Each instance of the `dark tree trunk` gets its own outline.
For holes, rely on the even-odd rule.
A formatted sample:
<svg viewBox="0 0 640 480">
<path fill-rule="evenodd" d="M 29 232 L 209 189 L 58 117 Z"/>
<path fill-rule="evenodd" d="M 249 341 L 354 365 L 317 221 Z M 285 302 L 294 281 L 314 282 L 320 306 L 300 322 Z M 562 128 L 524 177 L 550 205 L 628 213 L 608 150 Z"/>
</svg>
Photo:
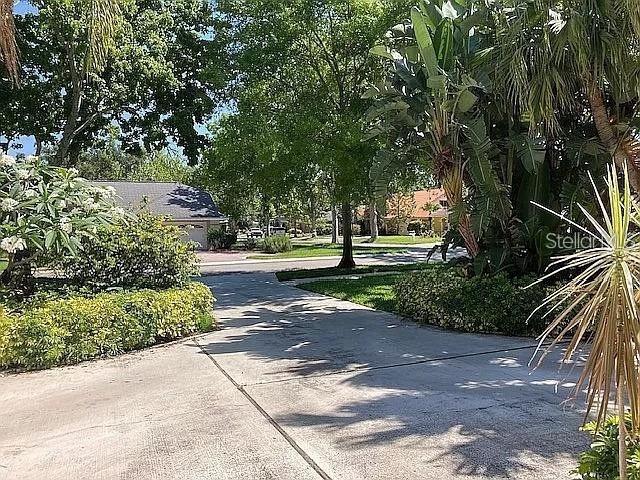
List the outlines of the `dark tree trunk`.
<svg viewBox="0 0 640 480">
<path fill-rule="evenodd" d="M 26 250 L 22 250 L 17 252 L 14 256 L 9 258 L 9 261 L 5 270 L 0 273 L 0 284 L 23 290 L 28 290 L 31 288 L 34 279 L 32 269 L 32 262 L 35 257 Z"/>
<path fill-rule="evenodd" d="M 353 256 L 352 224 L 352 217 L 353 213 L 349 201 L 342 204 L 343 241 L 342 256 L 338 268 L 347 269 L 355 268 L 355 262 Z"/>
</svg>

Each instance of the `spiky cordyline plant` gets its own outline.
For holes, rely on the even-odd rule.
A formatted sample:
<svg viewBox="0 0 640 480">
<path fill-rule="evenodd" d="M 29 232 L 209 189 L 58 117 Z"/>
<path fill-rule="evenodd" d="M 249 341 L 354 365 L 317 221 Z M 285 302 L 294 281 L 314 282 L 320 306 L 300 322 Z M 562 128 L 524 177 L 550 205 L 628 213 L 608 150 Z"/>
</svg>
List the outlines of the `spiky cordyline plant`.
<svg viewBox="0 0 640 480">
<path fill-rule="evenodd" d="M 602 225 L 583 208 L 579 206 L 593 228 L 584 228 L 564 216 L 541 205 L 537 206 L 557 216 L 591 237 L 595 243 L 594 247 L 559 257 L 550 266 L 551 272 L 539 279 L 538 283 L 562 272 L 572 271 L 577 273 L 568 283 L 551 295 L 536 310 L 547 308 L 547 315 L 555 314 L 555 318 L 539 338 L 540 342 L 534 358 L 546 340 L 553 336 L 553 340 L 542 352 L 540 363 L 551 349 L 573 332 L 565 351 L 563 361 L 573 358 L 582 341 L 589 340 L 591 349 L 576 386 L 576 393 L 586 386 L 587 415 L 594 407 L 597 411 L 597 429 L 601 426 L 608 412 L 609 400 L 615 398 L 620 418 L 624 418 L 625 407 L 629 406 L 632 422 L 632 436 L 640 434 L 640 323 L 636 303 L 640 298 L 640 245 L 636 241 L 639 234 L 630 232 L 632 225 L 640 226 L 640 211 L 632 199 L 627 171 L 624 172 L 624 186 L 621 193 L 615 168 L 612 164 L 607 175 L 609 210 L 605 206 L 592 180 L 604 222 Z M 624 422 L 620 421 L 620 479 L 626 479 L 626 434 Z"/>
</svg>

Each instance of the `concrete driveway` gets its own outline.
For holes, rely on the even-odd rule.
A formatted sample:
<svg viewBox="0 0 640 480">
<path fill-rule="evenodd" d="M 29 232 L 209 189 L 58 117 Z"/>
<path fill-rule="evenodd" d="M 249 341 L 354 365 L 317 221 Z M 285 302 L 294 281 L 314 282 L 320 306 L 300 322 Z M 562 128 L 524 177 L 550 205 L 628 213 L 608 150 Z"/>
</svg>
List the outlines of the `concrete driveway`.
<svg viewBox="0 0 640 480">
<path fill-rule="evenodd" d="M 568 479 L 577 455 L 588 443 L 577 430 L 582 416 L 562 403 L 573 385 L 558 372 L 557 354 L 543 367 L 531 373 L 526 365 L 532 353 L 532 340 L 490 336 L 462 335 L 418 326 L 397 317 L 278 284 L 272 273 L 206 277 L 219 300 L 218 313 L 223 329 L 191 340 L 116 358 L 47 371 L 0 378 L 0 479 L 319 479 L 476 479 L 481 478 Z"/>
</svg>

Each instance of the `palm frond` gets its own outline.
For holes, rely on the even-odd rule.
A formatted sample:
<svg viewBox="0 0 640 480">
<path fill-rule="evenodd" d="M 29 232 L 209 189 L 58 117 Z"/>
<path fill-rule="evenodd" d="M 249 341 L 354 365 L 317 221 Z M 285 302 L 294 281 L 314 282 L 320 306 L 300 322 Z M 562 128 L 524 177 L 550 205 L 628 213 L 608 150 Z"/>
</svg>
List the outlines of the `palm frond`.
<svg viewBox="0 0 640 480">
<path fill-rule="evenodd" d="M 93 72 L 98 72 L 102 70 L 106 64 L 111 49 L 114 48 L 114 40 L 120 29 L 122 20 L 122 12 L 120 4 L 120 0 L 89 0 L 87 3 L 87 10 L 86 15 L 88 26 L 88 47 L 87 63 L 88 71 Z"/>
</svg>

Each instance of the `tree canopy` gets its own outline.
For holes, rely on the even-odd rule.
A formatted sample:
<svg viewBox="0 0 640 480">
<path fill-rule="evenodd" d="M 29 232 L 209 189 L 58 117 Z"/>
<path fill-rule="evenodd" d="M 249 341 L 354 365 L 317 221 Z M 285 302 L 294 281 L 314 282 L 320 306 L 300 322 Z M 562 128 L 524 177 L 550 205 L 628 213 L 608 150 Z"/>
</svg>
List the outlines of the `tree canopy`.
<svg viewBox="0 0 640 480">
<path fill-rule="evenodd" d="M 92 68 L 94 52 L 90 32 L 92 24 L 85 21 L 84 2 L 69 2 L 58 0 L 48 0 L 37 4 L 39 12 L 18 16 L 15 20 L 21 54 L 21 88 L 14 88 L 10 79 L 0 80 L 0 133 L 10 139 L 20 135 L 34 136 L 39 147 L 49 147 L 59 164 L 73 164 L 83 150 L 105 139 L 107 131 L 115 135 L 125 151 L 132 153 L 162 148 L 172 143 L 180 146 L 189 160 L 195 163 L 207 140 L 202 128 L 219 104 L 218 92 L 223 84 L 222 60 L 215 36 L 216 19 L 209 3 L 203 0 L 132 0 L 127 3 L 112 42 L 102 54 L 108 56 L 108 61 L 100 71 Z"/>
</svg>

